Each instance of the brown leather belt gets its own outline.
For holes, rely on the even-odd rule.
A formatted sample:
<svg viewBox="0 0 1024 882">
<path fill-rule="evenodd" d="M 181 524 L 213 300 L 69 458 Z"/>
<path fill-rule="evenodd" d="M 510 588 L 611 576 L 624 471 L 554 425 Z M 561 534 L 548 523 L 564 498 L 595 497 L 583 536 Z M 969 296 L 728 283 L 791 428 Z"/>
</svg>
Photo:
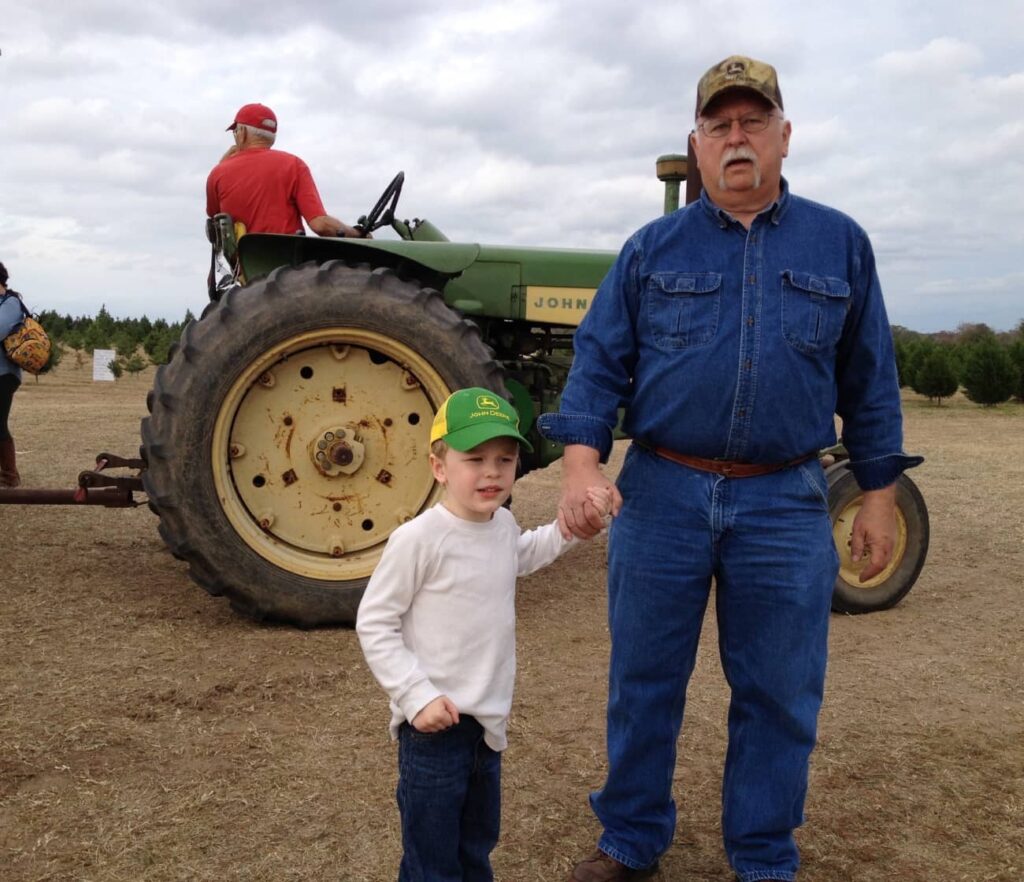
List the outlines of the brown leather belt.
<svg viewBox="0 0 1024 882">
<path fill-rule="evenodd" d="M 817 456 L 817 450 L 784 462 L 774 463 L 753 463 L 705 458 L 683 454 L 665 448 L 637 442 L 641 446 L 670 461 L 703 471 L 710 472 L 733 478 L 754 477 L 772 473 L 804 463 Z"/>
</svg>

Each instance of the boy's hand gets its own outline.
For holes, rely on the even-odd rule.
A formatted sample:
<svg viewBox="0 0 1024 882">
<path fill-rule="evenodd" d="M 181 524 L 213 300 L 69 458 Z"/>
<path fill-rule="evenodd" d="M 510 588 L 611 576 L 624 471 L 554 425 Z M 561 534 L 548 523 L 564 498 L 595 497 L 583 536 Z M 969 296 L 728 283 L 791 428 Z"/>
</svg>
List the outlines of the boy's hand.
<svg viewBox="0 0 1024 882">
<path fill-rule="evenodd" d="M 417 731 L 428 733 L 440 732 L 459 722 L 459 712 L 454 703 L 447 696 L 442 695 L 432 701 L 417 713 L 411 724 Z"/>
<path fill-rule="evenodd" d="M 592 504 L 599 514 L 606 522 L 611 518 L 613 503 L 613 495 L 610 487 L 606 486 L 592 486 L 587 488 L 587 499 Z"/>
</svg>

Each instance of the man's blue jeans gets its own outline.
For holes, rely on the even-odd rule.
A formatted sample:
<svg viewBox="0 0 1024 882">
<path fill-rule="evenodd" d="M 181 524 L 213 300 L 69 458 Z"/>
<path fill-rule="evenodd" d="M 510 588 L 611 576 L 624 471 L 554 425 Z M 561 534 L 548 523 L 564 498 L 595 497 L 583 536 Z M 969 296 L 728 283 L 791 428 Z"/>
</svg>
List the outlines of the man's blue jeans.
<svg viewBox="0 0 1024 882">
<path fill-rule="evenodd" d="M 420 733 L 408 724 L 401 725 L 399 736 L 399 776 L 397 798 L 400 812 L 404 851 L 398 876 L 399 882 L 492 882 L 490 855 L 498 840 L 500 825 L 500 775 L 501 755 L 485 744 L 481 725 L 471 716 L 463 715 L 458 724 L 438 733 Z"/>
<path fill-rule="evenodd" d="M 722 832 L 729 862 L 741 881 L 794 879 L 799 861 L 792 831 L 802 823 L 808 768 L 824 686 L 830 601 L 838 566 L 827 508 L 827 482 L 817 461 L 758 477 L 728 478 L 678 465 L 634 444 L 629 450 L 618 482 L 625 504 L 611 527 L 609 546 L 609 618 L 612 642 L 607 719 L 608 778 L 603 789 L 591 795 L 591 804 L 605 830 L 598 847 L 630 868 L 650 866 L 671 844 L 677 817 L 671 788 L 687 684 L 694 666 L 701 626 L 714 577 L 721 663 L 731 690 L 723 790 Z"/>
</svg>

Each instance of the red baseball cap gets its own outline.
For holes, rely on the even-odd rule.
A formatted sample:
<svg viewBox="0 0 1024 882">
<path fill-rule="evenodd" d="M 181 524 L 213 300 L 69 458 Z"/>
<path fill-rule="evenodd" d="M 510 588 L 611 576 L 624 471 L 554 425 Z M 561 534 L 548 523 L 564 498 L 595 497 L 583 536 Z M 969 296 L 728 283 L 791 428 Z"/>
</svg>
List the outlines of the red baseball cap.
<svg viewBox="0 0 1024 882">
<path fill-rule="evenodd" d="M 257 103 L 243 105 L 236 114 L 233 123 L 227 127 L 226 131 L 233 131 L 238 124 L 242 124 L 269 131 L 276 132 L 277 126 L 277 118 L 273 111 L 265 105 Z"/>
</svg>

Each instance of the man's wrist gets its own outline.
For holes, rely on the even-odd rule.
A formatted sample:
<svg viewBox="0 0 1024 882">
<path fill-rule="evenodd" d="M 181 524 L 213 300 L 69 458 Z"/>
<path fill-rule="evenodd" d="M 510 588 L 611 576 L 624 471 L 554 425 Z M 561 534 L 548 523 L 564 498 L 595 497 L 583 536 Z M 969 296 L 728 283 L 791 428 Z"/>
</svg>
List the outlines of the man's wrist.
<svg viewBox="0 0 1024 882">
<path fill-rule="evenodd" d="M 581 471 L 588 471 L 599 468 L 600 458 L 600 452 L 595 448 L 582 444 L 570 444 L 565 446 L 563 454 L 563 471 L 571 473 Z"/>
<path fill-rule="evenodd" d="M 895 509 L 897 489 L 896 482 L 885 487 L 872 490 L 868 490 L 862 491 L 862 508 L 884 508 Z"/>
</svg>

